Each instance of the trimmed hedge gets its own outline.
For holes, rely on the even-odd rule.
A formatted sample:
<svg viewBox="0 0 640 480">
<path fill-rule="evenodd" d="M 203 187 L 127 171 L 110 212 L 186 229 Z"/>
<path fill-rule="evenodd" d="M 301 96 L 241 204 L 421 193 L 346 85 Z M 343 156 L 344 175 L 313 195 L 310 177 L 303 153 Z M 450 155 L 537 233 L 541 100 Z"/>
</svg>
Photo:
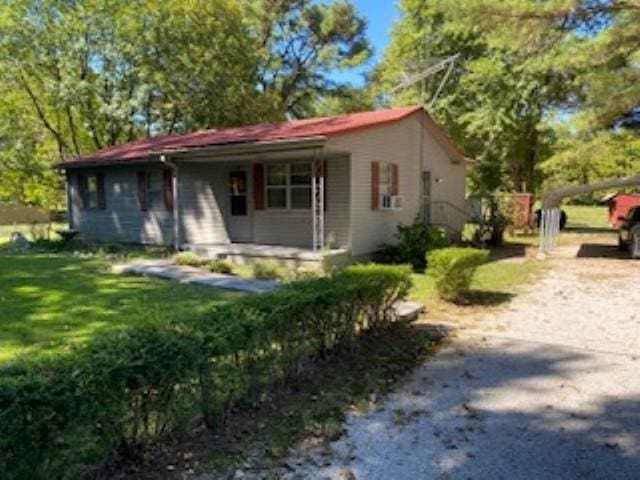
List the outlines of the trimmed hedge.
<svg viewBox="0 0 640 480">
<path fill-rule="evenodd" d="M 407 294 L 411 286 L 409 267 L 368 265 L 351 267 L 330 277 L 297 282 L 270 293 L 240 298 L 217 307 L 208 318 L 195 320 L 188 324 L 148 326 L 102 335 L 76 351 L 58 357 L 16 362 L 0 369 L 0 478 L 49 478 L 82 476 L 90 465 L 98 465 L 114 454 L 132 454 L 148 443 L 187 426 L 199 413 L 211 429 L 221 425 L 238 402 L 258 402 L 266 388 L 271 388 L 304 371 L 305 363 L 317 355 L 324 355 L 335 346 L 346 345 L 362 331 L 380 327 L 395 320 L 392 305 Z"/>
<path fill-rule="evenodd" d="M 487 261 L 488 251 L 484 250 L 469 248 L 452 247 L 435 250 L 427 254 L 428 272 L 435 280 L 436 288 L 439 294 L 443 299 L 453 301 L 460 300 L 468 293 L 473 276 L 477 268 Z"/>
</svg>

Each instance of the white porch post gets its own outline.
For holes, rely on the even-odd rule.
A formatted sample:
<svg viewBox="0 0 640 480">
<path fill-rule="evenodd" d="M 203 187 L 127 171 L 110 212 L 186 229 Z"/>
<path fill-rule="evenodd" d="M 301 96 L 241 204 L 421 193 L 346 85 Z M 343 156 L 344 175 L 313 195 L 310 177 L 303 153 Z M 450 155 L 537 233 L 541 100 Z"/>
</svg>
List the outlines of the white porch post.
<svg viewBox="0 0 640 480">
<path fill-rule="evenodd" d="M 324 247 L 324 186 L 324 162 L 323 155 L 319 155 L 317 149 L 314 149 L 314 153 L 312 163 L 312 214 L 313 242 L 313 251 L 321 251 Z"/>
</svg>

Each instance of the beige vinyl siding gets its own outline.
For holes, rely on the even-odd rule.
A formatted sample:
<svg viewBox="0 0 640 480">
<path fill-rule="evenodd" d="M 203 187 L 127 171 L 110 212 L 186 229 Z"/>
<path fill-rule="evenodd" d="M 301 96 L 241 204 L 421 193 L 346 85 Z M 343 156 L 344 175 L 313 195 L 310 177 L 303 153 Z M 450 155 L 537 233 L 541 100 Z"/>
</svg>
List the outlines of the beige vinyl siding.
<svg viewBox="0 0 640 480">
<path fill-rule="evenodd" d="M 350 234 L 349 230 L 350 218 L 350 165 L 351 161 L 348 156 L 341 156 L 328 159 L 327 164 L 327 172 L 326 195 L 327 206 L 325 216 L 325 240 L 327 247 L 349 248 L 350 244 Z"/>
<path fill-rule="evenodd" d="M 77 189 L 77 176 L 80 172 L 86 176 L 100 171 L 104 173 L 105 197 L 106 209 L 78 209 L 73 200 L 69 202 L 71 206 L 70 223 L 72 227 L 80 231 L 82 238 L 92 241 L 113 241 L 152 244 L 170 244 L 172 240 L 172 212 L 166 210 L 163 202 L 151 205 L 145 213 L 140 210 L 137 193 L 137 171 L 142 169 L 162 171 L 162 167 L 142 167 L 137 168 L 127 167 L 111 167 L 98 170 L 90 169 L 70 170 L 70 194 L 72 200 Z"/>
<path fill-rule="evenodd" d="M 268 210 L 265 204 L 265 209 L 253 212 L 254 242 L 268 244 L 292 246 L 303 248 L 312 248 L 313 235 L 311 210 Z M 325 238 L 331 240 L 335 247 L 348 247 L 349 235 L 349 159 L 344 156 L 327 159 L 327 206 L 325 218 Z M 279 163 L 277 160 L 270 163 Z M 271 162 L 265 162 L 266 166 Z"/>
<path fill-rule="evenodd" d="M 350 201 L 351 247 L 352 255 L 356 257 L 369 254 L 377 250 L 382 243 L 393 242 L 399 224 L 412 224 L 421 211 L 422 195 L 421 179 L 423 170 L 431 170 L 433 178 L 440 176 L 446 180 L 437 186 L 432 185 L 432 201 L 446 200 L 460 207 L 464 206 L 464 164 L 452 164 L 452 154 L 445 149 L 428 125 L 424 129 L 424 135 L 420 134 L 426 119 L 421 111 L 398 122 L 359 131 L 339 137 L 333 138 L 328 142 L 328 148 L 351 152 L 351 190 Z M 403 207 L 401 211 L 371 210 L 371 162 L 389 162 L 398 164 L 399 195 L 403 196 Z"/>
<path fill-rule="evenodd" d="M 466 183 L 465 179 L 466 167 L 464 162 L 455 163 L 451 161 L 448 153 L 436 139 L 429 126 L 427 124 L 424 148 L 424 156 L 425 170 L 431 171 L 431 203 L 432 213 L 431 218 L 435 219 L 441 217 L 436 215 L 433 211 L 438 202 L 445 202 L 465 211 L 465 197 Z M 455 231 L 462 232 L 464 225 L 464 216 L 453 210 L 449 216 L 449 227 Z M 449 209 L 448 205 L 442 208 Z"/>
</svg>

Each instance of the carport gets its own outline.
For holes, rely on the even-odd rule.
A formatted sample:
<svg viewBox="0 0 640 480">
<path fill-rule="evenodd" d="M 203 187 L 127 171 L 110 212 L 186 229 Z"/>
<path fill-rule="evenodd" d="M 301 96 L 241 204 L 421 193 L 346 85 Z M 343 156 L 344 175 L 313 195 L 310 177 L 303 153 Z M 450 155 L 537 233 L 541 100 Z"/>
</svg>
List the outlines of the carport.
<svg viewBox="0 0 640 480">
<path fill-rule="evenodd" d="M 563 199 L 567 197 L 583 194 L 591 193 L 596 191 L 622 187 L 635 186 L 640 186 L 640 175 L 612 179 L 593 183 L 574 186 L 568 186 L 554 190 L 548 193 L 543 197 L 541 211 L 539 250 L 540 255 L 545 255 L 551 252 L 556 245 L 557 239 L 560 232 L 560 206 Z"/>
</svg>

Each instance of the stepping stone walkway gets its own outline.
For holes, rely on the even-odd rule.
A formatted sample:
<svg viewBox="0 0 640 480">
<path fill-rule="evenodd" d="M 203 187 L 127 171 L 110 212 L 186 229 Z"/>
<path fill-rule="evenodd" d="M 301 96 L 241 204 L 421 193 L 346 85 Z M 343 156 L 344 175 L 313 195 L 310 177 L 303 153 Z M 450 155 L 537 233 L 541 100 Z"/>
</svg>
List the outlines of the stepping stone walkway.
<svg viewBox="0 0 640 480">
<path fill-rule="evenodd" d="M 115 265 L 112 269 L 114 273 L 143 275 L 192 284 L 201 285 L 223 289 L 253 293 L 261 293 L 275 290 L 281 286 L 280 282 L 273 280 L 264 280 L 248 279 L 226 274 L 209 273 L 195 267 L 176 265 L 168 260 L 147 260 L 127 264 Z"/>
</svg>

